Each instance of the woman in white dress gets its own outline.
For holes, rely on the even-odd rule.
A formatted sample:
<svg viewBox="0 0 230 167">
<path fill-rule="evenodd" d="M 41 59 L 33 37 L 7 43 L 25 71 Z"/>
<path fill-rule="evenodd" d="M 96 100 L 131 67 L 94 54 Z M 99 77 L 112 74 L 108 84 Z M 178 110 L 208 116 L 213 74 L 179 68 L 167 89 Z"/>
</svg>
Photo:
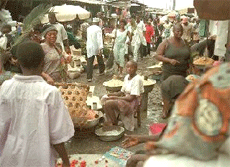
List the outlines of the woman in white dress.
<svg viewBox="0 0 230 167">
<path fill-rule="evenodd" d="M 122 75 L 124 66 L 125 66 L 125 61 L 126 47 L 126 43 L 130 41 L 128 41 L 130 34 L 130 32 L 129 31 L 125 29 L 126 23 L 125 19 L 120 21 L 119 30 L 118 28 L 115 32 L 115 40 L 114 49 L 113 47 L 115 61 L 118 67 L 119 75 Z"/>
</svg>

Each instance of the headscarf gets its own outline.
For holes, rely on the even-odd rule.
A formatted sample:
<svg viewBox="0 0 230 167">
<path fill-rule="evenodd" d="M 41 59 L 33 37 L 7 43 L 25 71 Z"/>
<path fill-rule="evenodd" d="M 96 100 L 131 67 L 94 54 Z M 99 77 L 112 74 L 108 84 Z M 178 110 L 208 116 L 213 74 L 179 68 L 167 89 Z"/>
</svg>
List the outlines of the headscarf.
<svg viewBox="0 0 230 167">
<path fill-rule="evenodd" d="M 56 27 L 52 25 L 45 25 L 43 28 L 42 32 L 42 36 L 45 37 L 47 33 L 47 32 L 52 31 L 56 31 L 58 34 L 58 31 Z"/>
</svg>

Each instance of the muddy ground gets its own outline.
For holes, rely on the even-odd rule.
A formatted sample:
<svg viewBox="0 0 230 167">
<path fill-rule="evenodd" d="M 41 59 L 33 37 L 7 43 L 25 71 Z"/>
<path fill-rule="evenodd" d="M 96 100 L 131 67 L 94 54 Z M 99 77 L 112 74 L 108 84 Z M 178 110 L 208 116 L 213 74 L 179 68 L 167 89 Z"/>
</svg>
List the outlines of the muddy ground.
<svg viewBox="0 0 230 167">
<path fill-rule="evenodd" d="M 93 133 L 93 129 L 86 129 L 82 130 L 76 129 L 76 134 L 74 138 L 73 138 L 66 144 L 69 154 L 103 154 L 111 148 L 117 146 L 121 146 L 121 142 L 124 138 L 124 137 L 117 141 L 111 142 L 106 142 L 99 140 L 95 134 Z M 148 103 L 148 110 L 141 113 L 142 124 L 141 127 L 135 129 L 135 131 L 130 134 L 142 134 L 149 135 L 149 126 L 151 123 L 162 122 L 166 122 L 161 117 L 162 106 L 162 102 L 160 90 L 160 84 L 158 81 L 157 83 L 149 94 Z M 103 87 L 103 82 L 110 80 L 114 74 L 110 72 L 102 76 L 98 76 L 98 70 L 96 68 L 93 75 L 93 82 L 88 83 L 86 77 L 86 73 L 83 73 L 75 82 L 85 83 L 91 86 L 95 86 L 95 95 L 100 97 L 107 93 L 104 86 Z M 148 75 L 150 74 L 146 67 L 151 66 L 157 63 L 157 62 L 154 58 L 149 56 L 144 58 L 138 62 L 138 74 L 144 75 Z M 143 148 L 141 147 L 136 147 L 131 151 L 136 151 Z M 126 132 L 129 133 L 131 132 Z"/>
</svg>

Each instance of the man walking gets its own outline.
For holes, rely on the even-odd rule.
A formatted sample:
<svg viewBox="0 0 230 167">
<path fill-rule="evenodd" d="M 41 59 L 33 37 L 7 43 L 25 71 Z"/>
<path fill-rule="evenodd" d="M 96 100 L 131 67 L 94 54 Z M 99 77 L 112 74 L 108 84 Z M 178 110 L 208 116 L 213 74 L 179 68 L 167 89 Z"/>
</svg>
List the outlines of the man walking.
<svg viewBox="0 0 230 167">
<path fill-rule="evenodd" d="M 93 69 L 93 64 L 95 56 L 97 57 L 97 59 L 99 67 L 99 75 L 105 74 L 104 73 L 105 67 L 102 55 L 103 44 L 102 31 L 100 27 L 99 26 L 99 18 L 93 18 L 93 25 L 87 28 L 87 78 L 88 82 L 90 82 L 92 81 Z"/>
<path fill-rule="evenodd" d="M 143 50 L 141 46 L 142 45 L 146 46 L 147 45 L 145 37 L 146 29 L 145 24 L 141 21 L 139 16 L 136 16 L 136 30 L 134 31 L 134 35 L 132 41 L 133 51 L 134 57 L 134 61 L 138 62 L 137 61 L 139 56 L 139 51 L 141 55 L 141 59 L 143 56 Z M 140 51 L 141 49 L 141 53 Z"/>
<path fill-rule="evenodd" d="M 192 24 L 188 22 L 188 18 L 186 17 L 187 18 L 183 18 L 182 23 L 183 29 L 183 33 L 182 38 L 185 42 L 187 46 L 191 46 L 190 45 L 192 38 L 192 34 L 193 26 Z"/>
</svg>

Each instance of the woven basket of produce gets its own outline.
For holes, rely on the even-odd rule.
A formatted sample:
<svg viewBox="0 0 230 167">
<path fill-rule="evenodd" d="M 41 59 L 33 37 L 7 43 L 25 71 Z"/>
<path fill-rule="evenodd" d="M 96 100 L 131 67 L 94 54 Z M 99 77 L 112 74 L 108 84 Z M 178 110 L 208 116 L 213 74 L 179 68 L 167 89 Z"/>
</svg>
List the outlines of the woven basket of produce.
<svg viewBox="0 0 230 167">
<path fill-rule="evenodd" d="M 106 82 L 103 83 L 103 84 L 106 88 L 106 90 L 112 92 L 116 92 L 120 91 L 123 85 L 123 81 L 117 79 L 113 79 L 111 80 L 110 80 Z"/>
<path fill-rule="evenodd" d="M 210 58 L 206 57 L 198 57 L 200 58 L 195 58 L 193 62 L 194 65 L 198 68 L 202 69 L 207 67 L 208 66 L 212 66 L 214 62 L 214 60 Z"/>
<path fill-rule="evenodd" d="M 87 101 L 87 97 L 89 90 L 89 86 L 83 84 L 75 83 L 56 83 L 55 86 L 57 86 L 60 91 L 61 91 L 62 97 L 64 100 L 69 112 L 75 126 L 76 127 L 82 127 L 86 128 L 94 126 L 99 122 L 99 116 L 101 116 L 101 112 L 99 115 L 99 112 L 89 109 L 86 102 Z"/>
</svg>

